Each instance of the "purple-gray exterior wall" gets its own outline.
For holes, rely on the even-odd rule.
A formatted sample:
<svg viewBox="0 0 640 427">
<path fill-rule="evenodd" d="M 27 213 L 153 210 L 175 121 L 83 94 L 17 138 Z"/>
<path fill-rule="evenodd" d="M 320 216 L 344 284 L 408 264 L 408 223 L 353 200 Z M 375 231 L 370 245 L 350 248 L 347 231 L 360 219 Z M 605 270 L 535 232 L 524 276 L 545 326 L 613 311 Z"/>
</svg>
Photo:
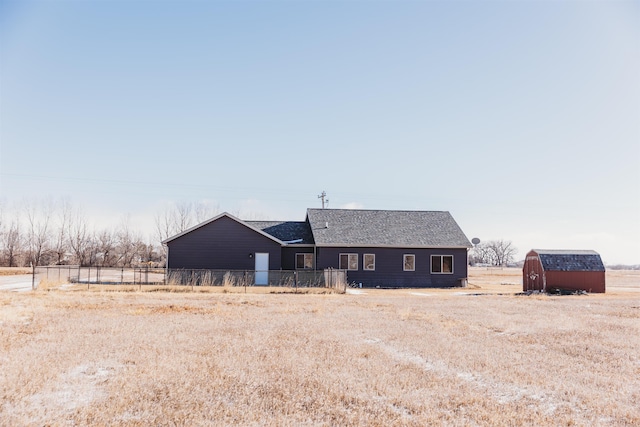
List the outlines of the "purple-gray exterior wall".
<svg viewBox="0 0 640 427">
<path fill-rule="evenodd" d="M 461 248 L 372 248 L 318 247 L 317 252 L 317 265 L 319 269 L 339 267 L 339 257 L 341 253 L 358 253 L 358 270 L 349 270 L 346 277 L 350 283 L 361 283 L 365 287 L 449 287 L 462 285 L 462 280 L 468 278 L 467 257 L 467 248 Z M 453 273 L 431 274 L 431 255 L 453 255 Z M 363 254 L 375 254 L 375 271 L 363 270 Z M 404 271 L 404 254 L 415 254 L 415 271 Z"/>
<path fill-rule="evenodd" d="M 296 258 L 296 254 L 301 253 L 313 253 L 315 249 L 311 246 L 283 246 L 282 249 L 282 261 L 281 268 L 284 270 L 295 270 L 296 268 L 295 262 Z"/>
<path fill-rule="evenodd" d="M 255 266 L 255 253 L 269 253 L 269 270 L 281 270 L 281 245 L 277 242 L 262 234 L 247 227 L 228 217 L 222 217 L 173 240 L 167 243 L 168 249 L 168 269 L 215 269 L 238 270 L 253 270 Z"/>
<path fill-rule="evenodd" d="M 269 253 L 269 270 L 295 270 L 296 253 L 316 253 L 316 269 L 339 268 L 340 253 L 358 253 L 358 270 L 347 271 L 348 282 L 361 283 L 366 287 L 441 287 L 460 286 L 467 277 L 467 248 L 398 248 L 340 247 L 282 246 L 276 241 L 228 217 L 223 216 L 201 227 L 168 242 L 168 269 L 198 269 L 251 270 L 255 269 L 255 253 Z M 431 255 L 452 255 L 454 260 L 453 272 L 449 274 L 431 274 Z M 403 257 L 406 253 L 415 255 L 415 271 L 403 271 Z M 363 254 L 375 254 L 375 271 L 363 270 Z"/>
</svg>

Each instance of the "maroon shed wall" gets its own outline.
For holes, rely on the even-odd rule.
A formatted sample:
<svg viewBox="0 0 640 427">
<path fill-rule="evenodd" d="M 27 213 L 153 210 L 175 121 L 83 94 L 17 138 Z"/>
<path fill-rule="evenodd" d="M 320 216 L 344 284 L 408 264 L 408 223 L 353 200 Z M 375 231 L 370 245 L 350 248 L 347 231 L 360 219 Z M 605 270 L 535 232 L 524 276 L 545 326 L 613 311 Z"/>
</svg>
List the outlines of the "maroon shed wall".
<svg viewBox="0 0 640 427">
<path fill-rule="evenodd" d="M 558 288 L 568 290 L 573 290 L 578 291 L 583 290 L 590 293 L 605 293 L 605 272 L 593 271 L 549 271 L 545 273 L 547 290 Z"/>
</svg>

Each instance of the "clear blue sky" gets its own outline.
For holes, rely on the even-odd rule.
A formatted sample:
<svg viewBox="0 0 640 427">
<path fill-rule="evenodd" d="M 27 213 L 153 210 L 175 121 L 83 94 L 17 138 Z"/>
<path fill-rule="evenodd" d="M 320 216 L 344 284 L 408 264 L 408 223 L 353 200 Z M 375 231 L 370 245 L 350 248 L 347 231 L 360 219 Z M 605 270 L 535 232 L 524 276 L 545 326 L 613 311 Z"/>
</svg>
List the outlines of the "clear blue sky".
<svg viewBox="0 0 640 427">
<path fill-rule="evenodd" d="M 0 1 L 0 200 L 9 205 L 27 197 L 66 197 L 89 212 L 99 222 L 128 215 L 142 230 L 152 229 L 153 215 L 173 202 L 209 202 L 243 217 L 302 220 L 307 207 L 319 207 L 318 193 L 326 189 L 332 208 L 449 210 L 469 237 L 512 240 L 522 258 L 530 248 L 597 249 L 608 263 L 640 263 L 640 2 L 636 1 L 80 1 Z"/>
</svg>

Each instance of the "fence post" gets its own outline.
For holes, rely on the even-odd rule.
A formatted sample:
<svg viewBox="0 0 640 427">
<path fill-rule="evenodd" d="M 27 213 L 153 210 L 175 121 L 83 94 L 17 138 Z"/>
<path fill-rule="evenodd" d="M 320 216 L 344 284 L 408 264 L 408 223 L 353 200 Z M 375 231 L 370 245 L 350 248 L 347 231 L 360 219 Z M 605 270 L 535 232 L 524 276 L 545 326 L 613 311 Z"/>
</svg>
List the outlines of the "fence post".
<svg viewBox="0 0 640 427">
<path fill-rule="evenodd" d="M 294 279 L 295 293 L 299 292 L 298 291 L 298 271 L 294 271 Z"/>
<path fill-rule="evenodd" d="M 35 265 L 32 264 L 32 290 L 35 290 Z"/>
</svg>

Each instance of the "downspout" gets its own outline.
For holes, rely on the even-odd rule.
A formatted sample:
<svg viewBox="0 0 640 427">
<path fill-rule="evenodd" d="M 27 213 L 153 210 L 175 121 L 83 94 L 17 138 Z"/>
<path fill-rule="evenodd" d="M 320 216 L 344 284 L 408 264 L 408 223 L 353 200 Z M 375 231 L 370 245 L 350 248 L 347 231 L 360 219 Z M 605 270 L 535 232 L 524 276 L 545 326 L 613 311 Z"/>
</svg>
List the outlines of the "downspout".
<svg viewBox="0 0 640 427">
<path fill-rule="evenodd" d="M 166 286 L 168 282 L 168 268 L 169 250 L 169 246 L 165 244 L 163 245 L 166 246 L 166 252 L 165 250 L 166 255 L 165 264 L 164 285 Z"/>
<path fill-rule="evenodd" d="M 317 271 L 317 250 L 316 252 L 317 247 L 314 242 L 313 248 L 314 260 L 314 280 L 318 280 Z"/>
</svg>

